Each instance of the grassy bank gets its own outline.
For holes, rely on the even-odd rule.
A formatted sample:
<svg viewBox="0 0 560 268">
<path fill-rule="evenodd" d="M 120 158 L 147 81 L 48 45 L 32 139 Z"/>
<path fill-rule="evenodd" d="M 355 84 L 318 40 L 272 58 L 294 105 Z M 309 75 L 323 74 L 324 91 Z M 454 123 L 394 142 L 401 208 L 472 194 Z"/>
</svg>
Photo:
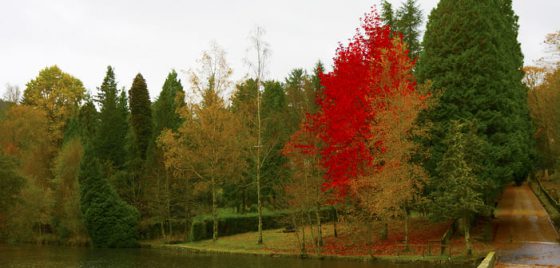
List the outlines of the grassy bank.
<svg viewBox="0 0 560 268">
<path fill-rule="evenodd" d="M 363 246 L 358 243 L 349 244 L 348 236 L 341 235 L 338 239 L 333 237 L 333 225 L 324 225 L 322 231 L 325 237 L 325 245 L 320 252 L 310 244 L 306 246 L 306 258 L 337 259 L 341 259 L 357 261 L 367 261 L 401 263 L 419 263 L 423 262 L 440 264 L 473 264 L 481 260 L 485 253 L 484 251 L 474 257 L 468 258 L 462 255 L 451 256 L 435 254 L 436 249 L 432 255 L 423 254 L 418 254 L 414 251 L 405 252 L 399 249 L 399 245 L 395 244 L 391 245 L 391 241 L 382 243 L 370 254 L 366 251 L 362 250 Z M 240 254 L 279 257 L 288 257 L 297 258 L 302 257 L 298 244 L 297 238 L 294 233 L 284 233 L 282 228 L 273 230 L 266 230 L 263 232 L 264 242 L 261 246 L 257 244 L 258 232 L 253 232 L 234 235 L 220 238 L 215 242 L 208 240 L 177 244 L 166 244 L 161 241 L 145 241 L 142 246 L 157 248 L 163 248 L 175 250 L 183 250 L 191 252 L 226 254 Z M 344 250 L 339 249 L 333 250 L 333 243 L 335 242 L 343 246 Z M 338 230 L 342 234 L 348 234 L 348 230 Z M 307 228 L 308 236 L 311 230 Z M 394 249 L 387 252 L 387 248 Z M 381 248 L 385 249 L 382 251 L 378 250 Z"/>
</svg>

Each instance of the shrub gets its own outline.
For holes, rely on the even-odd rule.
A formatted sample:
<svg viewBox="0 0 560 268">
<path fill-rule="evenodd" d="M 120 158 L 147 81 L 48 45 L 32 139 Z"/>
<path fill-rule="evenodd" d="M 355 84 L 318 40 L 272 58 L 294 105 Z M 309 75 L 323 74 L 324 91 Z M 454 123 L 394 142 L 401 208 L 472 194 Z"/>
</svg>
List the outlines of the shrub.
<svg viewBox="0 0 560 268">
<path fill-rule="evenodd" d="M 138 211 L 133 207 L 125 203 L 111 186 L 108 181 L 101 173 L 101 166 L 96 158 L 92 157 L 90 151 L 87 149 L 81 164 L 80 177 L 80 207 L 83 214 L 86 228 L 95 247 L 107 247 L 111 248 L 126 247 L 137 247 L 137 227 L 139 216 Z"/>
<path fill-rule="evenodd" d="M 218 232 L 219 236 L 226 236 L 243 233 L 257 231 L 258 225 L 258 214 L 254 213 L 247 214 L 242 214 L 226 215 L 218 217 Z M 193 221 L 189 237 L 190 241 L 198 241 L 212 238 L 213 230 L 213 221 L 211 216 L 203 216 Z M 282 210 L 284 211 L 268 212 L 263 214 L 263 229 L 274 229 L 287 227 L 288 218 L 294 211 Z M 334 214 L 329 206 L 320 210 L 322 222 L 332 221 Z"/>
</svg>

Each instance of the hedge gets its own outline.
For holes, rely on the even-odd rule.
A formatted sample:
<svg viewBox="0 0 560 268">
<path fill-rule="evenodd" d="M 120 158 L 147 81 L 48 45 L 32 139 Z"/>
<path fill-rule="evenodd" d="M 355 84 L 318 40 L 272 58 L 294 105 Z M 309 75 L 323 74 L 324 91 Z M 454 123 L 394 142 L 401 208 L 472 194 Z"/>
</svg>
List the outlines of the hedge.
<svg viewBox="0 0 560 268">
<path fill-rule="evenodd" d="M 222 216 L 218 217 L 218 233 L 219 237 L 249 232 L 253 232 L 258 230 L 258 213 L 251 213 L 249 214 L 241 214 Z M 205 216 L 196 220 L 192 223 L 189 237 L 191 241 L 198 241 L 212 238 L 213 234 L 213 217 Z M 278 211 L 276 212 L 271 212 L 263 213 L 263 230 L 287 227 L 289 223 L 288 217 L 294 213 L 293 211 Z M 334 217 L 334 214 L 331 207 L 325 207 L 320 210 L 322 221 L 325 222 L 332 221 Z"/>
</svg>

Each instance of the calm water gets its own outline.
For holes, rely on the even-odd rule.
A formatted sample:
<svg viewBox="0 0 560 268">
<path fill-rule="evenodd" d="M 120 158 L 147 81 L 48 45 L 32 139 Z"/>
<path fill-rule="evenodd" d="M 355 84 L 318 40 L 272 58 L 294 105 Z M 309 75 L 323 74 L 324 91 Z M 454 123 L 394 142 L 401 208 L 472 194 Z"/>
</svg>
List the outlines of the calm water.
<svg viewBox="0 0 560 268">
<path fill-rule="evenodd" d="M 348 261 L 322 260 L 287 258 L 278 258 L 259 256 L 227 255 L 195 254 L 182 251 L 159 249 L 97 249 L 43 246 L 22 246 L 0 245 L 0 267 L 4 268 L 13 267 L 39 267 L 43 268 L 60 267 L 129 267 L 133 268 L 164 267 L 200 267 L 207 268 L 236 267 L 259 268 L 332 268 L 354 267 L 359 268 L 432 268 L 444 266 L 431 266 L 415 264 L 402 265 L 390 264 L 378 264 Z"/>
</svg>

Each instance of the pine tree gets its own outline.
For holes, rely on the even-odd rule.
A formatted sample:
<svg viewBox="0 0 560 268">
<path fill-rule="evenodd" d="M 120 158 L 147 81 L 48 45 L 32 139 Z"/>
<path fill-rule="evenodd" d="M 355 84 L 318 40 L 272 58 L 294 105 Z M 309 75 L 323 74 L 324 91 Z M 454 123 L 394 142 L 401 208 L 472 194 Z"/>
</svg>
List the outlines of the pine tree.
<svg viewBox="0 0 560 268">
<path fill-rule="evenodd" d="M 257 138 L 257 119 L 255 115 L 257 108 L 257 98 L 259 95 L 257 81 L 251 78 L 236 85 L 236 89 L 231 100 L 232 104 L 231 109 L 235 117 L 242 123 L 244 136 L 242 140 L 244 141 L 244 157 L 248 168 L 243 171 L 242 179 L 237 184 L 226 184 L 226 192 L 230 200 L 235 200 L 229 204 L 238 207 L 241 213 L 245 213 L 247 208 L 255 203 L 257 197 L 255 191 L 249 186 L 253 185 L 256 178 L 256 167 L 255 146 Z M 262 114 L 264 118 L 265 105 L 263 102 L 262 107 Z"/>
<path fill-rule="evenodd" d="M 97 129 L 99 121 L 99 115 L 95 106 L 92 100 L 88 99 L 85 104 L 80 107 L 78 118 L 78 122 L 80 138 L 83 144 L 89 143 L 96 137 Z"/>
<path fill-rule="evenodd" d="M 299 127 L 301 122 L 304 118 L 307 111 L 305 88 L 306 83 L 308 83 L 308 76 L 303 69 L 297 68 L 298 69 L 293 69 L 285 80 L 284 85 L 286 96 L 287 106 L 290 108 L 288 109 L 289 115 L 289 128 L 291 133 L 295 132 Z"/>
<path fill-rule="evenodd" d="M 390 26 L 392 28 L 396 27 L 395 26 L 395 20 L 394 16 L 395 16 L 393 8 L 391 3 L 385 0 L 384 0 L 381 5 L 381 15 L 380 17 L 384 25 Z"/>
<path fill-rule="evenodd" d="M 168 75 L 165 81 L 161 92 L 157 100 L 154 102 L 153 107 L 154 136 L 157 136 L 163 129 L 168 128 L 174 130 L 178 128 L 181 122 L 180 118 L 176 111 L 178 107 L 184 105 L 184 101 L 175 99 L 180 92 L 184 96 L 183 87 L 176 71 L 172 70 Z"/>
<path fill-rule="evenodd" d="M 416 0 L 407 0 L 396 12 L 396 18 L 394 24 L 394 31 L 401 33 L 403 40 L 407 45 L 409 52 L 409 57 L 412 59 L 416 59 L 419 55 L 421 50 L 420 37 L 420 32 L 419 28 L 423 21 L 423 15 Z"/>
<path fill-rule="evenodd" d="M 180 200 L 174 192 L 172 185 L 174 180 L 170 173 L 166 172 L 164 161 L 164 156 L 162 148 L 157 147 L 156 142 L 163 130 L 168 129 L 176 131 L 182 122 L 177 112 L 179 108 L 184 106 L 184 92 L 180 79 L 178 79 L 176 71 L 172 70 L 168 75 L 161 92 L 159 96 L 153 105 L 153 121 L 154 131 L 152 139 L 148 148 L 146 166 L 146 177 L 144 196 L 146 202 L 149 215 L 143 219 L 153 222 L 159 222 L 162 237 L 167 238 L 165 222 L 167 222 L 167 233 L 172 234 L 173 230 L 171 222 L 171 218 L 180 218 L 185 214 L 183 209 L 174 213 L 172 209 L 174 201 Z"/>
<path fill-rule="evenodd" d="M 436 168 L 448 148 L 443 142 L 452 120 L 469 120 L 477 123 L 477 135 L 485 141 L 481 157 L 476 161 L 487 168 L 479 170 L 476 175 L 489 183 L 486 192 L 487 198 L 492 199 L 501 186 L 515 178 L 524 178 L 529 171 L 530 139 L 530 124 L 527 107 L 526 92 L 522 84 L 521 64 L 523 60 L 517 40 L 517 22 L 512 10 L 510 0 L 477 1 L 473 0 L 442 0 L 431 13 L 423 43 L 424 50 L 420 57 L 416 73 L 420 82 L 432 81 L 431 90 L 441 96 L 437 106 L 424 114 L 422 119 L 434 122 L 429 137 L 424 143 L 431 156 L 424 164 L 432 177 L 441 177 Z"/>
<path fill-rule="evenodd" d="M 286 122 L 287 113 L 286 98 L 282 85 L 276 81 L 268 81 L 264 83 L 264 90 L 262 94 L 263 140 L 263 144 L 267 145 L 266 157 L 263 162 L 262 171 L 264 180 L 263 195 L 270 197 L 264 199 L 272 200 L 273 202 L 279 198 L 281 193 L 280 186 L 288 178 L 288 170 L 285 168 L 287 164 L 287 159 L 281 152 L 284 145 L 288 140 L 291 133 L 288 130 L 288 122 Z"/>
<path fill-rule="evenodd" d="M 139 157 L 144 160 L 146 159 L 146 154 L 148 146 L 152 137 L 152 115 L 150 98 L 146 83 L 141 74 L 138 74 L 135 78 L 129 92 L 130 121 L 132 144 L 138 151 Z"/>
<path fill-rule="evenodd" d="M 323 86 L 321 85 L 321 81 L 320 77 L 324 72 L 324 67 L 321 61 L 318 61 L 313 69 L 312 73 L 309 77 L 305 87 L 304 88 L 306 108 L 306 113 L 310 114 L 314 114 L 319 111 L 319 107 L 317 104 L 317 98 L 322 95 Z"/>
<path fill-rule="evenodd" d="M 121 168 L 124 166 L 126 154 L 125 149 L 125 138 L 128 127 L 126 115 L 119 110 L 120 101 L 115 78 L 114 69 L 108 65 L 106 75 L 100 88 L 97 100 L 100 104 L 99 125 L 96 135 L 95 142 L 95 146 L 96 154 L 102 162 L 106 162 L 116 168 Z"/>
</svg>

